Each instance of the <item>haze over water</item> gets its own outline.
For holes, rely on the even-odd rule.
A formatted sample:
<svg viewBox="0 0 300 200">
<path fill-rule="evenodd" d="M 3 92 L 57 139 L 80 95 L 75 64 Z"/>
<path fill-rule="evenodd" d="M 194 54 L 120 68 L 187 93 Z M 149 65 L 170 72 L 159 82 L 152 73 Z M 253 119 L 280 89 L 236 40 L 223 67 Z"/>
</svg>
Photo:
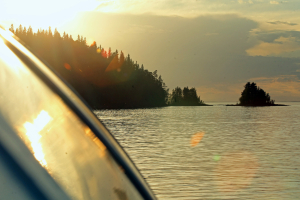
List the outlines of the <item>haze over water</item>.
<svg viewBox="0 0 300 200">
<path fill-rule="evenodd" d="M 300 159 L 300 139 L 299 135 L 300 125 L 299 121 L 300 113 L 300 102 L 285 103 L 292 106 L 282 107 L 258 107 L 254 108 L 240 107 L 227 107 L 218 102 L 212 107 L 170 107 L 154 109 L 114 110 L 107 110 L 95 111 L 95 113 L 113 134 L 135 163 L 155 193 L 158 199 L 297 199 L 300 195 Z M 194 139 L 198 132 L 201 136 L 195 143 Z"/>
</svg>

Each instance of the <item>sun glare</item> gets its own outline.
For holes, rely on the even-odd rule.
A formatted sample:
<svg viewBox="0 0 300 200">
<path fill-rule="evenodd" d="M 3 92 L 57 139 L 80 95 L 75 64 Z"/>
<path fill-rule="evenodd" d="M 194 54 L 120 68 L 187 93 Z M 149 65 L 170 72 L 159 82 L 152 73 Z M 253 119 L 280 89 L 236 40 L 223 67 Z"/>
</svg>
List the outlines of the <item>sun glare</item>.
<svg viewBox="0 0 300 200">
<path fill-rule="evenodd" d="M 43 130 L 44 128 L 52 119 L 48 113 L 46 111 L 42 110 L 35 120 L 34 118 L 34 120 L 33 123 L 27 122 L 23 123 L 25 124 L 23 125 L 26 130 L 26 135 L 30 141 L 33 152 L 35 157 L 41 164 L 41 165 L 45 166 L 48 164 L 47 163 L 44 157 L 45 157 L 42 146 L 40 142 L 40 140 L 42 137 L 39 132 Z"/>
<path fill-rule="evenodd" d="M 13 54 L 5 44 L 2 38 L 0 38 L 0 54 L 3 55 L 3 60 L 12 71 L 18 75 L 21 70 L 24 73 L 26 73 L 26 71 L 23 66 L 23 65 L 19 59 Z M 9 33 L 0 29 L 0 33 L 4 35 Z"/>
<path fill-rule="evenodd" d="M 48 1 L 30 0 L 26 1 L 18 0 L 11 0 L 5 2 L 0 9 L 0 23 L 4 24 L 9 25 L 13 23 L 17 25 L 21 24 L 24 26 L 32 26 L 33 30 L 40 28 L 46 29 L 50 26 L 58 28 L 62 26 L 66 23 L 71 21 L 75 18 L 78 13 L 87 11 L 91 11 L 95 9 L 100 3 L 96 0 L 63 0 L 65 1 L 57 0 Z"/>
</svg>

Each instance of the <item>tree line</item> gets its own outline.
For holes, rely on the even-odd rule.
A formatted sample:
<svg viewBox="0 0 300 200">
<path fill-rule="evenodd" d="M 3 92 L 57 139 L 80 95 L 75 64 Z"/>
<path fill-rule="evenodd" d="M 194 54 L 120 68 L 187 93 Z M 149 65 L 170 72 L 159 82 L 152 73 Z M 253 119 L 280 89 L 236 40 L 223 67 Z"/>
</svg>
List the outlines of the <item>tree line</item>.
<svg viewBox="0 0 300 200">
<path fill-rule="evenodd" d="M 271 100 L 269 93 L 267 93 L 262 89 L 255 84 L 257 83 L 251 82 L 253 83 L 247 82 L 242 93 L 241 92 L 241 97 L 239 98 L 239 102 L 241 102 L 237 105 L 248 106 L 270 106 L 274 105 L 275 101 L 273 100 Z"/>
<path fill-rule="evenodd" d="M 117 50 L 112 52 L 110 47 L 107 51 L 95 42 L 88 46 L 85 38 L 79 35 L 75 41 L 71 35 L 64 32 L 62 36 L 56 29 L 53 32 L 50 26 L 48 30 L 39 29 L 35 34 L 31 27 L 27 28 L 20 25 L 16 30 L 12 24 L 9 30 L 18 37 L 43 60 L 50 64 L 57 73 L 61 76 L 87 101 L 93 109 L 114 108 L 142 108 L 168 106 L 193 106 L 206 105 L 199 97 L 195 88 L 184 87 L 183 89 L 176 87 L 169 95 L 169 90 L 157 71 L 151 72 L 132 60 L 129 54 L 125 57 L 124 53 Z M 246 106 L 264 106 L 277 105 L 274 100 L 271 100 L 270 95 L 260 88 L 253 82 L 247 82 L 237 105 Z"/>
<path fill-rule="evenodd" d="M 168 103 L 169 95 L 168 88 L 157 71 L 151 72 L 132 60 L 129 54 L 126 57 L 122 51 L 119 54 L 118 50 L 112 52 L 110 48 L 106 50 L 95 42 L 91 45 L 87 45 L 86 38 L 78 35 L 76 40 L 65 32 L 61 35 L 56 28 L 53 32 L 50 26 L 48 30 L 39 29 L 35 34 L 31 27 L 27 28 L 20 25 L 16 30 L 12 24 L 10 30 L 18 37 L 43 60 L 50 64 L 57 73 L 61 76 L 88 102 L 93 109 L 114 108 L 141 108 L 166 106 Z"/>
<path fill-rule="evenodd" d="M 184 86 L 183 91 L 180 87 L 176 87 L 173 91 L 172 89 L 172 93 L 170 94 L 169 105 L 174 106 L 193 106 L 206 105 L 201 99 L 200 101 L 200 96 L 197 95 L 197 92 L 195 88 L 188 89 L 190 88 Z"/>
<path fill-rule="evenodd" d="M 112 52 L 110 48 L 106 50 L 95 42 L 87 46 L 86 38 L 82 36 L 78 35 L 76 40 L 70 35 L 65 32 L 61 35 L 56 28 L 53 32 L 50 26 L 48 30 L 43 29 L 39 29 L 34 33 L 31 27 L 26 28 L 21 25 L 15 29 L 12 23 L 9 30 L 15 34 L 28 47 L 38 56 L 46 62 L 78 92 L 93 109 L 104 109 L 109 108 L 113 109 L 132 108 L 139 108 L 160 107 L 170 105 L 205 105 L 196 92 L 195 88 L 190 89 L 186 87 L 182 90 L 178 86 L 169 95 L 169 90 L 157 71 L 151 72 L 144 68 L 143 63 L 141 66 L 132 60 L 129 54 L 126 57 L 123 52 L 116 51 Z"/>
</svg>

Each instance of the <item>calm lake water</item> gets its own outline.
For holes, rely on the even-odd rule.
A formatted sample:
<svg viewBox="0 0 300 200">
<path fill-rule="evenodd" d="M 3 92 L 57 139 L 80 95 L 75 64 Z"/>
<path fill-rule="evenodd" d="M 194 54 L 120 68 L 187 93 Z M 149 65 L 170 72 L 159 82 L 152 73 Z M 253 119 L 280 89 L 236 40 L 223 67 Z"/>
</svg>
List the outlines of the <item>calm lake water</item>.
<svg viewBox="0 0 300 200">
<path fill-rule="evenodd" d="M 112 133 L 130 156 L 155 193 L 158 199 L 296 199 L 300 199 L 300 102 L 284 102 L 292 106 L 282 107 L 259 107 L 255 108 L 237 107 L 227 107 L 220 103 L 216 103 L 211 107 L 170 107 L 154 109 L 115 110 L 107 110 L 95 111 L 96 114 Z"/>
</svg>

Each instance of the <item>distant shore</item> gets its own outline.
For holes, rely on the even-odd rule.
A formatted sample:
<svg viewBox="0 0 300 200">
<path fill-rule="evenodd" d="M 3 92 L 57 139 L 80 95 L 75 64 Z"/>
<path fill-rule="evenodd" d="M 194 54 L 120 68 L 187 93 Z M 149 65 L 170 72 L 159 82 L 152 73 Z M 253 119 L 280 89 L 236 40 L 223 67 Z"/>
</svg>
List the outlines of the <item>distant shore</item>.
<svg viewBox="0 0 300 200">
<path fill-rule="evenodd" d="M 200 104 L 202 105 L 169 105 L 165 107 L 172 107 L 172 106 L 176 107 L 180 106 L 185 107 L 198 106 L 212 106 L 214 105 L 203 104 L 205 105 Z"/>
<path fill-rule="evenodd" d="M 200 106 L 212 106 L 214 105 L 205 104 L 202 104 L 198 105 L 169 105 L 161 106 L 149 107 L 151 106 L 147 107 L 125 107 L 127 106 L 119 107 L 111 107 L 113 106 L 107 107 L 106 106 L 100 107 L 93 107 L 92 110 L 112 110 L 129 109 L 152 109 L 156 108 L 173 107 L 181 107 L 179 106 L 183 107 Z"/>
<path fill-rule="evenodd" d="M 225 106 L 236 106 L 251 107 L 263 107 L 278 106 L 291 106 L 289 105 L 281 104 L 277 104 L 263 105 L 248 105 L 234 104 L 228 104 Z"/>
</svg>

